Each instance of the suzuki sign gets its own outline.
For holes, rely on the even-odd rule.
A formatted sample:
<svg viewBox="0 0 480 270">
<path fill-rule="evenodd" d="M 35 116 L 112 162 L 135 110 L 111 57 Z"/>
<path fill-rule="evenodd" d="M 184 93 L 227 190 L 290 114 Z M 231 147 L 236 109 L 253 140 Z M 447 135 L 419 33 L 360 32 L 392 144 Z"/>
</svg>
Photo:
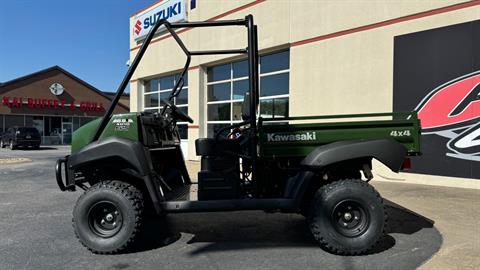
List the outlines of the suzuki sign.
<svg viewBox="0 0 480 270">
<path fill-rule="evenodd" d="M 186 21 L 187 18 L 185 2 L 184 0 L 170 0 L 143 13 L 139 14 L 134 17 L 133 36 L 136 41 L 146 37 L 150 29 L 154 24 L 160 20 L 165 19 L 172 22 Z M 165 27 L 160 27 L 157 33 L 165 30 Z"/>
</svg>

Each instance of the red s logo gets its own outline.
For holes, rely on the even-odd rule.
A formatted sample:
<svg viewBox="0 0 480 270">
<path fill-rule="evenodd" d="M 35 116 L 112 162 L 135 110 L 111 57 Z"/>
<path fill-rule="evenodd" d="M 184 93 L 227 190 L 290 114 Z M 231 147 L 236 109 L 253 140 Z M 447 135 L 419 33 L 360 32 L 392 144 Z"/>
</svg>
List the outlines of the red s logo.
<svg viewBox="0 0 480 270">
<path fill-rule="evenodd" d="M 142 29 L 141 26 L 142 24 L 140 20 L 136 20 L 138 21 L 135 23 L 134 29 L 133 29 L 136 35 L 138 35 Z"/>
</svg>

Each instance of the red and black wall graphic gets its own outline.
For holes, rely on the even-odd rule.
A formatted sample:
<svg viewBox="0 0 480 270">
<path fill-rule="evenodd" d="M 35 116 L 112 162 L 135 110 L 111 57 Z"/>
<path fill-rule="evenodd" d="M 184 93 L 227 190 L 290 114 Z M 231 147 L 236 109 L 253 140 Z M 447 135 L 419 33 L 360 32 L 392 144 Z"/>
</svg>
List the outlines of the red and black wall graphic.
<svg viewBox="0 0 480 270">
<path fill-rule="evenodd" d="M 422 148 L 423 156 L 415 158 L 411 172 L 439 175 L 480 179 L 480 20 L 394 37 L 394 90 L 393 99 L 394 111 L 417 111 L 422 124 Z"/>
</svg>

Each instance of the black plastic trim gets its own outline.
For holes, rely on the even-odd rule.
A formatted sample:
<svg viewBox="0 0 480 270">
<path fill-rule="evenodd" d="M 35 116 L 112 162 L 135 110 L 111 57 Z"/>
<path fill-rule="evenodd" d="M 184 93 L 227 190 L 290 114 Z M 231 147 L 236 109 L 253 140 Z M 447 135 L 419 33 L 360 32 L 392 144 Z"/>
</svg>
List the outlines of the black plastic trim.
<svg viewBox="0 0 480 270">
<path fill-rule="evenodd" d="M 136 172 L 141 176 L 147 175 L 150 171 L 150 165 L 143 146 L 140 142 L 136 142 L 126 139 L 115 137 L 109 137 L 107 139 L 91 143 L 78 152 L 70 156 L 69 161 L 69 169 L 75 169 L 102 160 L 113 158 L 118 158 L 124 160 L 129 163 Z"/>
<path fill-rule="evenodd" d="M 107 161 L 110 159 L 123 160 L 130 165 L 132 170 L 142 179 L 148 191 L 156 211 L 160 213 L 159 201 L 163 201 L 163 197 L 159 193 L 159 186 L 154 182 L 152 174 L 153 169 L 152 168 L 151 160 L 146 148 L 139 142 L 135 142 L 130 140 L 116 137 L 109 137 L 109 138 L 91 143 L 78 152 L 70 156 L 68 162 L 68 169 L 72 171 L 95 163 L 101 161 Z"/>
<path fill-rule="evenodd" d="M 407 150 L 403 145 L 392 139 L 378 139 L 374 140 L 359 140 L 341 141 L 321 146 L 312 151 L 301 163 L 301 166 L 308 170 L 318 170 L 335 163 L 350 160 L 361 158 L 374 158 L 378 160 L 395 172 L 398 172 L 401 168 L 404 159 L 407 154 Z"/>
<path fill-rule="evenodd" d="M 295 212 L 296 211 L 295 204 L 295 200 L 291 199 L 237 199 L 235 200 L 222 200 L 200 201 L 168 201 L 160 203 L 163 211 L 169 213 L 194 212 L 207 212 L 226 211 L 249 210 L 279 210 Z"/>
</svg>

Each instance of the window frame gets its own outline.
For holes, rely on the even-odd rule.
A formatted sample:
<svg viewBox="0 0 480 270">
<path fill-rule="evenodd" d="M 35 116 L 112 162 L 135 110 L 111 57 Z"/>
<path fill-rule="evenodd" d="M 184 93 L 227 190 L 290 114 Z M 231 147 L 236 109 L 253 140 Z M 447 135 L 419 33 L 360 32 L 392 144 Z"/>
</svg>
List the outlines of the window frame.
<svg viewBox="0 0 480 270">
<path fill-rule="evenodd" d="M 204 109 L 205 120 L 206 126 L 204 133 L 205 137 L 209 137 L 208 136 L 209 125 L 220 124 L 227 124 L 231 125 L 233 124 L 242 122 L 242 120 L 234 120 L 234 103 L 243 103 L 243 99 L 234 99 L 234 82 L 246 80 L 248 81 L 249 77 L 248 75 L 246 76 L 234 78 L 234 71 L 233 67 L 235 63 L 241 62 L 246 60 L 236 60 L 238 61 L 233 61 L 208 67 L 205 73 L 205 91 L 204 100 L 206 105 Z M 224 83 L 230 83 L 230 99 L 226 100 L 216 101 L 209 101 L 208 98 L 209 95 L 208 90 L 209 86 Z M 230 104 L 230 120 L 208 120 L 208 106 L 214 104 Z M 216 81 L 208 81 L 208 70 L 217 66 L 222 66 L 224 65 L 230 65 L 230 78 L 228 79 Z M 260 82 L 262 77 L 264 77 L 281 74 L 287 74 L 290 81 L 290 58 L 289 61 L 289 65 L 288 69 L 284 69 L 261 74 L 261 61 L 259 61 L 259 92 L 261 89 Z M 281 98 L 287 98 L 289 101 L 290 93 L 290 86 L 288 86 L 288 94 L 274 95 L 262 97 L 259 97 L 259 100 L 267 100 Z M 283 53 L 288 51 L 288 57 L 290 57 L 290 50 L 282 50 L 259 56 L 262 57 L 277 54 Z M 257 118 L 260 114 L 261 109 L 260 106 L 260 101 L 259 103 L 259 108 L 257 114 Z"/>
<path fill-rule="evenodd" d="M 166 93 L 171 92 L 174 88 L 162 89 L 160 83 L 162 78 L 170 77 L 174 76 L 174 87 L 177 81 L 181 74 L 181 73 L 175 73 L 167 75 L 159 76 L 152 78 L 148 80 L 145 80 L 144 85 L 142 108 L 142 111 L 160 111 L 163 107 L 160 97 L 161 93 Z M 187 91 L 187 96 L 186 94 L 187 102 L 184 104 L 177 104 L 177 97 L 174 98 L 174 105 L 179 108 L 187 108 L 188 112 L 189 101 L 188 88 L 189 88 L 188 81 L 188 76 L 187 79 L 187 84 L 182 87 L 180 91 Z M 154 94 L 158 94 L 158 106 L 153 106 L 145 107 L 145 97 Z M 154 80 L 158 81 L 157 83 L 156 91 L 146 91 L 146 85 Z M 187 128 L 187 134 L 186 138 L 181 138 L 181 140 L 188 140 L 188 122 L 177 122 L 177 126 L 180 125 L 185 125 Z"/>
</svg>

